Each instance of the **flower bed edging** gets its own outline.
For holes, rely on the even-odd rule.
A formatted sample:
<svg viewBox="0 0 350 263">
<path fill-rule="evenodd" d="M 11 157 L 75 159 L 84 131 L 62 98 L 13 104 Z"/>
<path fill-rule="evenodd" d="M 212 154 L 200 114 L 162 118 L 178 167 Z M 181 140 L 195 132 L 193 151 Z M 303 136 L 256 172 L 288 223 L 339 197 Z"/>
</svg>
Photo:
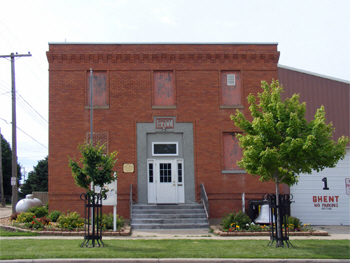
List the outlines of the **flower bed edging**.
<svg viewBox="0 0 350 263">
<path fill-rule="evenodd" d="M 213 233 L 220 236 L 270 236 L 270 232 L 266 231 L 262 232 L 258 232 L 240 231 L 235 231 L 231 232 L 223 231 L 217 226 L 211 226 L 211 229 L 213 229 Z M 316 236 L 328 236 L 328 232 L 320 230 L 315 230 L 315 231 L 295 232 L 289 232 L 289 236 L 311 236 L 309 235 Z"/>
<path fill-rule="evenodd" d="M 242 231 L 238 232 L 228 232 L 222 231 L 218 230 L 220 231 L 214 231 L 214 234 L 216 234 L 220 236 L 270 236 L 270 232 L 246 232 Z M 289 236 L 311 236 L 309 235 L 316 236 L 328 236 L 328 232 L 324 231 L 317 230 L 317 231 L 296 232 L 289 232 Z"/>
<path fill-rule="evenodd" d="M 0 228 L 2 228 L 8 231 L 14 232 L 16 231 L 37 233 L 42 236 L 84 236 L 86 232 L 82 231 L 78 231 L 72 230 L 73 231 L 63 230 L 64 231 L 57 230 L 53 231 L 49 230 L 43 230 L 39 231 L 26 229 L 21 228 L 12 226 L 0 225 Z M 130 227 L 126 226 L 128 227 L 124 227 L 121 231 L 112 232 L 114 231 L 104 231 L 102 232 L 102 236 L 129 236 L 130 234 Z"/>
</svg>

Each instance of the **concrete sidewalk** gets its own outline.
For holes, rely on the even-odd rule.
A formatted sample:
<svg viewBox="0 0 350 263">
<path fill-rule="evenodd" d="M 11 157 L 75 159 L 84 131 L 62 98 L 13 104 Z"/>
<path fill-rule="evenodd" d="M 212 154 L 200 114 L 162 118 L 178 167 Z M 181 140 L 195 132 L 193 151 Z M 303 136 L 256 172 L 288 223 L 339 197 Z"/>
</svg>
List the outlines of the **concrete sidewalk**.
<svg viewBox="0 0 350 263">
<path fill-rule="evenodd" d="M 320 259 L 223 259 L 219 258 L 213 259 L 188 259 L 179 258 L 177 259 L 44 259 L 22 260 L 4 260 L 0 262 L 13 263 L 55 263 L 62 262 L 69 263 L 67 262 L 82 263 L 96 263 L 94 262 L 103 263 L 197 263 L 195 262 L 204 263 L 349 263 L 349 260 L 339 259 L 328 259 L 324 260 Z"/>
<path fill-rule="evenodd" d="M 6 206 L 4 207 L 0 207 L 0 218 L 4 218 L 10 216 L 12 213 L 12 207 L 10 206 Z"/>
</svg>

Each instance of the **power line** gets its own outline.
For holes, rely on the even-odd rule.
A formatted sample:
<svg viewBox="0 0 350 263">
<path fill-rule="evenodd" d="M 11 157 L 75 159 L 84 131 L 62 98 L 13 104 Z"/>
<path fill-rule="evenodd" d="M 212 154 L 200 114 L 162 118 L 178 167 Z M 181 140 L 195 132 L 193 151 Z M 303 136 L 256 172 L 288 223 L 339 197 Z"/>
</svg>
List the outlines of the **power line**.
<svg viewBox="0 0 350 263">
<path fill-rule="evenodd" d="M 18 129 L 30 138 L 45 148 L 48 149 L 48 147 L 44 145 L 35 139 L 20 128 L 17 126 L 15 127 Z M 2 120 L 5 122 L 7 123 L 5 124 L 11 124 L 5 120 L 6 119 L 0 118 Z"/>
<path fill-rule="evenodd" d="M 47 129 L 47 127 L 48 121 L 26 100 L 24 98 L 22 95 L 21 96 L 17 90 L 16 93 L 19 105 L 25 112 L 26 113 L 35 120 L 35 121 L 46 129 Z M 11 97 L 9 93 L 10 93 L 10 89 L 9 89 L 4 85 L 0 83 L 0 87 L 0 91 L 4 91 L 0 96 L 2 95 L 6 95 L 7 97 Z M 39 119 L 37 116 L 37 115 L 40 117 Z M 4 88 L 1 87 L 2 85 Z M 21 101 L 22 99 L 23 101 L 23 102 Z"/>
<path fill-rule="evenodd" d="M 28 50 L 28 48 L 19 40 L 5 24 L 0 20 L 0 22 L 4 27 L 13 37 L 23 48 Z M 46 72 L 38 62 L 34 56 L 33 59 L 41 73 L 47 76 L 47 70 Z M 29 66 L 25 60 L 24 62 L 30 71 L 31 70 L 33 74 L 37 77 L 39 81 L 45 84 L 45 82 L 39 78 L 39 76 L 31 69 L 33 68 Z M 2 37 L 8 44 L 14 50 L 15 49 L 2 35 Z"/>
<path fill-rule="evenodd" d="M 32 109 L 34 110 L 36 114 L 37 114 L 47 123 L 49 122 L 38 112 L 22 97 L 19 93 L 17 93 L 20 98 Z"/>
<path fill-rule="evenodd" d="M 20 147 L 17 148 L 20 149 L 24 151 L 27 151 L 39 153 L 45 153 L 42 151 L 37 151 L 32 149 L 28 149 Z"/>
<path fill-rule="evenodd" d="M 0 97 L 2 95 L 6 95 L 4 94 L 10 93 L 10 91 L 6 91 L 8 92 L 5 92 L 1 94 L 0 93 Z"/>
<path fill-rule="evenodd" d="M 48 149 L 48 147 L 47 147 L 32 137 L 28 134 L 18 127 L 16 125 L 17 128 L 29 137 L 33 140 L 35 141 L 44 147 L 44 148 Z"/>
<path fill-rule="evenodd" d="M 40 125 L 44 128 L 47 129 L 48 127 L 47 123 L 36 115 L 36 113 L 26 104 L 22 100 L 18 100 L 18 103 L 19 105 L 25 112 L 27 114 Z"/>
</svg>

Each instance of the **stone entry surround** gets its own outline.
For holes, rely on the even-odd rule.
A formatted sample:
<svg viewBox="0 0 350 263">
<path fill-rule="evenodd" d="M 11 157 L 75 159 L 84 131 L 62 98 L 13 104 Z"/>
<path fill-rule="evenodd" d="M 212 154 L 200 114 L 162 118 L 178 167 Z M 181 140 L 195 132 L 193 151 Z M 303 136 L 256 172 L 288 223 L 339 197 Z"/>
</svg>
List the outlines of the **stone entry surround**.
<svg viewBox="0 0 350 263">
<path fill-rule="evenodd" d="M 193 123 L 177 123 L 175 117 L 164 116 L 154 117 L 154 123 L 137 123 L 137 180 L 138 204 L 148 204 L 147 181 L 147 158 L 149 157 L 147 151 L 149 151 L 147 144 L 147 134 L 154 134 L 156 138 L 158 133 L 161 136 L 175 134 L 182 134 L 182 157 L 184 160 L 184 169 L 185 173 L 184 177 L 185 193 L 185 203 L 195 203 L 195 181 L 194 170 L 193 127 Z M 164 129 L 157 128 L 157 118 L 174 118 L 174 128 Z"/>
</svg>

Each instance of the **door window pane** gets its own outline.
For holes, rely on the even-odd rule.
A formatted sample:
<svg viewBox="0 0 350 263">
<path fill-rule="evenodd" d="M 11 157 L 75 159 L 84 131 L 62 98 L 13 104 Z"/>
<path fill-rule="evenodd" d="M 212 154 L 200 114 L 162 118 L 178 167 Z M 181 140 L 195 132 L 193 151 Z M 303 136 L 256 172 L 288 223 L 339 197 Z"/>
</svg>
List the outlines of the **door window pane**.
<svg viewBox="0 0 350 263">
<path fill-rule="evenodd" d="M 153 143 L 153 155 L 156 156 L 173 156 L 178 155 L 178 144 L 176 143 Z"/>
<path fill-rule="evenodd" d="M 178 163 L 178 183 L 182 183 L 182 163 Z"/>
<path fill-rule="evenodd" d="M 171 177 L 171 163 L 160 163 L 159 171 L 160 177 L 160 183 L 171 183 L 172 178 Z"/>
<path fill-rule="evenodd" d="M 149 182 L 152 183 L 153 183 L 153 163 L 149 163 L 149 168 L 148 166 L 149 170 Z"/>
</svg>

